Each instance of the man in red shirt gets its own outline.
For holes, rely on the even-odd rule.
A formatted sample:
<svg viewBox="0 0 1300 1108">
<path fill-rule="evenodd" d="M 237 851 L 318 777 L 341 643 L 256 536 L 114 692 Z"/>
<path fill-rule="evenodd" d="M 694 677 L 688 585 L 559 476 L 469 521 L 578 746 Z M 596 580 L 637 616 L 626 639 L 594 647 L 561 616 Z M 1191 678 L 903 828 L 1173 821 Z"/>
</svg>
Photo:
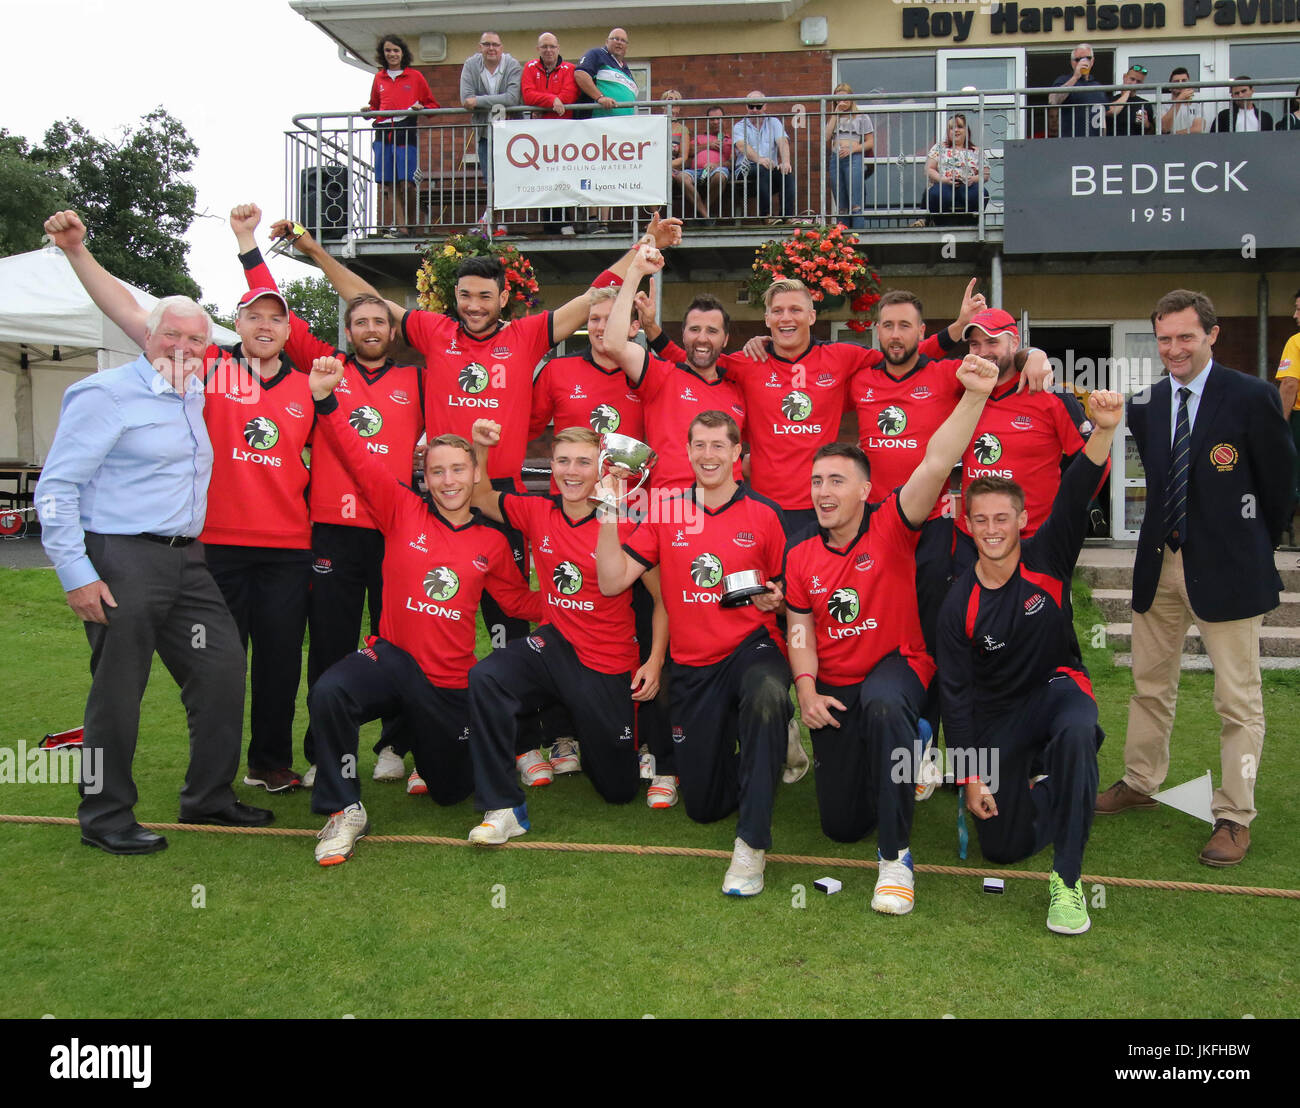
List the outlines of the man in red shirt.
<svg viewBox="0 0 1300 1108">
<path fill-rule="evenodd" d="M 533 119 L 573 119 L 571 107 L 581 99 L 574 75 L 575 65 L 561 58 L 557 37 L 547 31 L 539 36 L 537 44 L 538 57 L 526 63 L 521 74 L 521 95 L 523 103 L 534 108 Z M 557 222 L 559 233 L 566 235 L 576 234 L 572 216 L 566 217 L 564 209 L 546 209 L 543 215 L 547 231 L 555 231 Z"/>
<path fill-rule="evenodd" d="M 359 726 L 381 716 L 400 717 L 418 770 L 434 800 L 446 806 L 464 800 L 474 787 L 469 747 L 468 673 L 475 662 L 475 614 L 485 582 L 492 581 L 510 610 L 527 619 L 541 618 L 540 595 L 529 592 L 515 574 L 504 538 L 472 514 L 471 497 L 480 476 L 470 444 L 456 435 L 432 438 L 424 460 L 428 501 L 392 476 L 381 461 L 365 449 L 334 394 L 346 371 L 342 362 L 324 357 L 312 363 L 311 389 L 322 432 L 354 478 L 372 516 L 385 538 L 384 573 L 385 598 L 379 636 L 326 671 L 308 696 L 313 730 L 322 751 L 311 807 L 329 816 L 314 853 L 321 866 L 345 862 L 370 826 L 360 795 L 356 766 Z"/>
<path fill-rule="evenodd" d="M 600 437 L 587 426 L 569 426 L 556 433 L 551 466 L 561 492 L 556 496 L 520 495 L 480 486 L 472 504 L 487 517 L 516 526 L 530 541 L 543 596 L 544 620 L 534 633 L 485 658 L 470 673 L 471 746 L 478 802 L 485 810 L 484 820 L 468 834 L 471 843 L 500 844 L 530 828 L 523 796 L 514 768 L 519 720 L 552 703 L 563 703 L 576 724 L 584 768 L 600 795 L 610 803 L 626 803 L 635 795 L 639 782 L 634 701 L 645 704 L 656 696 L 667 647 L 667 617 L 657 613 L 655 638 L 647 662 L 640 666 L 631 588 L 614 596 L 603 596 L 594 573 L 598 524 L 591 498 L 599 476 Z M 474 430 L 480 468 L 484 468 L 487 451 L 499 440 L 500 426 L 489 420 L 477 420 Z M 646 577 L 657 610 L 661 608 L 656 571 Z"/>
<path fill-rule="evenodd" d="M 791 540 L 786 556 L 785 583 L 791 661 L 802 717 L 813 739 L 816 782 L 823 832 L 836 841 L 856 842 L 879 824 L 879 873 L 871 908 L 887 914 L 907 914 L 914 904 L 912 855 L 909 847 L 916 778 L 920 760 L 917 725 L 935 669 L 922 635 L 914 585 L 914 554 L 921 529 L 967 443 L 997 377 L 996 365 L 970 355 L 956 371 L 964 393 L 950 416 L 931 435 L 922 460 L 903 485 L 872 506 L 870 462 L 860 448 L 836 442 L 820 448 L 812 467 L 811 490 L 819 524 Z"/>
<path fill-rule="evenodd" d="M 786 749 L 790 718 L 789 669 L 778 644 L 775 611 L 779 604 L 784 533 L 779 507 L 735 481 L 733 473 L 741 451 L 739 428 L 726 412 L 707 410 L 689 424 L 688 455 L 697 481 L 692 487 L 667 493 L 621 546 L 616 512 L 602 507 L 596 569 L 602 594 L 618 595 L 649 569 L 660 567 L 663 601 L 668 613 L 672 650 L 670 714 L 682 799 L 692 820 L 711 823 L 739 809 L 733 855 L 722 888 L 727 895 L 752 896 L 762 891 L 766 851 L 770 848 L 773 799 Z M 724 576 L 753 570 L 769 590 L 738 607 L 721 607 Z"/>
<path fill-rule="evenodd" d="M 368 597 L 370 634 L 377 634 L 382 610 L 383 537 L 355 489 L 355 481 L 321 435 L 313 439 L 310 499 L 312 570 L 308 620 L 310 631 L 307 670 L 308 692 L 328 668 L 356 649 Z M 305 320 L 290 312 L 290 336 L 284 348 L 297 366 L 309 366 L 318 357 L 338 357 L 348 370 L 335 392 L 349 407 L 349 423 L 398 482 L 410 483 L 412 455 L 424 429 L 422 372 L 418 365 L 396 365 L 391 355 L 397 333 L 388 306 L 380 298 L 363 295 L 349 300 L 343 320 L 353 352 L 350 356 L 313 336 Z M 255 243 L 254 232 L 263 214 L 255 204 L 239 205 L 230 215 L 249 287 L 275 288 L 275 281 Z M 401 779 L 406 773 L 387 733 L 377 744 L 376 779 Z M 300 252 L 317 261 L 325 252 L 305 230 L 294 242 Z M 314 781 L 315 746 L 309 729 L 304 738 L 304 752 L 310 765 L 302 780 L 309 788 Z"/>
</svg>

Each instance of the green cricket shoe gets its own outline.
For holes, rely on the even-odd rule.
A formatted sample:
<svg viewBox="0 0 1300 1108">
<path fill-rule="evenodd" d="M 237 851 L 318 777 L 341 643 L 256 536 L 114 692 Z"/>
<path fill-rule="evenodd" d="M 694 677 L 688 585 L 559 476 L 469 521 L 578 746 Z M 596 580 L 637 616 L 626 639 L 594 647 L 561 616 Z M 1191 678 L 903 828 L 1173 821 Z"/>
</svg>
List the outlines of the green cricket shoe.
<svg viewBox="0 0 1300 1108">
<path fill-rule="evenodd" d="M 1050 901 L 1046 928 L 1056 933 L 1073 935 L 1082 934 L 1090 929 L 1091 923 L 1087 910 L 1081 879 L 1071 887 L 1053 870 L 1050 875 L 1049 887 Z"/>
</svg>

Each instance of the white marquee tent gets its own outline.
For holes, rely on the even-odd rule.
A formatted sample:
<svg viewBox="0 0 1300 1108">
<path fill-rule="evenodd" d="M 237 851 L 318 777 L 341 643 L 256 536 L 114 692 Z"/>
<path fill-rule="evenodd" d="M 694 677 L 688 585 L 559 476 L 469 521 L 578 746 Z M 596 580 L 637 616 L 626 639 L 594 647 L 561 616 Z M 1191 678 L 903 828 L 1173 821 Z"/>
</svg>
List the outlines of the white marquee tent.
<svg viewBox="0 0 1300 1108">
<path fill-rule="evenodd" d="M 96 371 L 123 364 L 138 356 L 141 350 L 93 305 L 60 249 L 48 248 L 0 259 L 0 459 L 43 463 L 53 438 L 64 390 L 75 381 Z M 213 340 L 226 345 L 238 341 L 235 333 L 217 326 Z M 151 308 L 158 298 L 127 285 L 140 304 Z"/>
</svg>

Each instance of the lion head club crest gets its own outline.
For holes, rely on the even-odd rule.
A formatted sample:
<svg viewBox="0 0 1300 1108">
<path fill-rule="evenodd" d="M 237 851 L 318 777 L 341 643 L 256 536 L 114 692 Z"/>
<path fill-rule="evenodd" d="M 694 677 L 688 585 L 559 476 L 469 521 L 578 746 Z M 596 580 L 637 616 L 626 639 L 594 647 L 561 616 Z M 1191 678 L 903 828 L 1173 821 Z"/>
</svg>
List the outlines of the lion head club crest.
<svg viewBox="0 0 1300 1108">
<path fill-rule="evenodd" d="M 860 603 L 857 590 L 847 587 L 842 587 L 835 590 L 827 600 L 828 610 L 831 616 L 838 622 L 842 624 L 848 624 L 857 619 L 860 611 Z"/>
<path fill-rule="evenodd" d="M 897 405 L 889 405 L 878 413 L 876 421 L 878 428 L 882 434 L 889 436 L 895 436 L 902 433 L 906 429 L 907 423 L 907 416 L 905 411 Z"/>
<path fill-rule="evenodd" d="M 583 583 L 583 577 L 579 568 L 572 561 L 565 561 L 556 565 L 552 576 L 554 586 L 559 593 L 565 596 L 571 596 L 580 591 Z"/>
<path fill-rule="evenodd" d="M 691 566 L 691 576 L 696 585 L 703 588 L 710 588 L 718 585 L 723 576 L 723 566 L 720 558 L 712 553 L 704 553 L 694 559 Z"/>
<path fill-rule="evenodd" d="M 247 422 L 243 430 L 243 434 L 246 441 L 251 448 L 257 450 L 269 450 L 278 442 L 279 434 L 278 428 L 272 420 L 264 416 L 257 416 Z"/>
<path fill-rule="evenodd" d="M 1002 456 L 1003 448 L 1001 443 L 997 436 L 990 432 L 985 432 L 976 439 L 972 449 L 977 462 L 983 465 L 991 465 L 997 463 Z"/>
<path fill-rule="evenodd" d="M 354 409 L 349 416 L 349 423 L 361 438 L 367 438 L 372 437 L 380 431 L 383 425 L 383 418 L 381 413 L 374 407 L 367 405 Z"/>
<path fill-rule="evenodd" d="M 615 432 L 621 424 L 621 418 L 617 409 L 606 403 L 601 403 L 592 410 L 589 417 L 589 421 L 592 428 L 597 434 L 603 434 Z"/>
<path fill-rule="evenodd" d="M 459 577 L 451 568 L 444 566 L 438 566 L 430 570 L 424 578 L 423 586 L 426 593 L 433 601 L 444 602 L 450 600 L 456 595 L 459 589 Z"/>
<path fill-rule="evenodd" d="M 458 376 L 458 385 L 463 392 L 474 394 L 481 393 L 488 386 L 489 376 L 487 369 L 481 363 L 471 362 L 461 369 Z"/>
<path fill-rule="evenodd" d="M 781 404 L 782 412 L 785 418 L 797 421 L 806 420 L 811 413 L 812 403 L 810 397 L 805 393 L 797 390 L 789 393 L 784 396 Z"/>
</svg>

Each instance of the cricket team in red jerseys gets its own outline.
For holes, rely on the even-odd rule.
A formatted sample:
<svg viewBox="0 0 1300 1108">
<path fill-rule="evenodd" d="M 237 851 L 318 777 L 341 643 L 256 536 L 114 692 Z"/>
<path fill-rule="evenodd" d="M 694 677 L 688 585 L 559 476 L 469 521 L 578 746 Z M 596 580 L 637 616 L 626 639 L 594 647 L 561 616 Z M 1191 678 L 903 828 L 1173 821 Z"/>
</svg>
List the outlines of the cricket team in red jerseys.
<svg viewBox="0 0 1300 1108">
<path fill-rule="evenodd" d="M 816 303 L 800 281 L 776 281 L 764 297 L 768 335 L 728 354 L 729 316 L 719 299 L 701 295 L 686 309 L 679 346 L 661 330 L 641 281 L 660 272 L 681 223 L 660 220 L 583 294 L 554 310 L 507 322 L 504 272 L 494 259 L 468 259 L 457 273 L 454 315 L 407 309 L 386 299 L 288 221 L 271 227 L 318 265 L 344 301 L 350 354 L 314 337 L 278 291 L 253 239 L 262 213 L 245 204 L 230 215 L 250 290 L 239 302 L 239 347 L 210 347 L 205 419 L 216 455 L 205 532 L 208 561 L 239 627 L 252 669 L 252 732 L 245 783 L 277 792 L 307 785 L 325 821 L 314 854 L 325 867 L 347 861 L 370 828 L 356 769 L 360 726 L 382 718 L 381 759 L 415 758 L 407 789 L 449 806 L 473 796 L 484 813 L 469 840 L 499 845 L 530 830 L 525 789 L 581 769 L 608 803 L 629 803 L 649 776 L 647 803 L 707 822 L 738 816 L 723 892 L 744 898 L 762 892 L 776 793 L 808 768 L 791 698 L 811 735 L 821 827 L 831 839 L 854 843 L 877 831 L 879 868 L 872 909 L 901 916 L 916 903 L 910 828 L 942 696 L 947 751 L 975 769 L 959 775 L 987 857 L 1010 860 L 1056 844 L 1048 927 L 1070 935 L 1088 929 L 1080 882 L 1101 733 L 1070 621 L 1069 583 L 1122 408 L 1115 394 L 1093 393 L 1090 424 L 1075 401 L 1052 391 L 1042 351 L 1021 351 L 1014 317 L 987 307 L 971 281 L 954 325 L 927 339 L 920 300 L 896 291 L 879 303 L 880 350 L 812 339 Z M 603 465 L 603 434 L 643 439 L 658 454 L 646 488 L 628 492 L 633 473 Z M 309 623 L 307 774 L 293 771 L 292 729 L 304 630 Z M 550 495 L 526 495 L 519 478 L 528 443 L 553 425 Z M 479 608 L 490 628 L 508 618 L 518 630 L 480 661 L 474 652 Z M 591 348 L 538 366 L 554 347 L 585 325 Z M 136 322 L 98 276 L 86 286 L 108 314 Z M 423 366 L 395 364 L 398 335 L 421 354 Z M 960 463 L 963 513 L 956 521 L 948 478 Z M 847 410 L 857 412 L 858 445 L 838 442 Z M 367 600 L 371 631 L 358 650 Z M 653 353 L 633 341 L 643 327 Z"/>
</svg>

